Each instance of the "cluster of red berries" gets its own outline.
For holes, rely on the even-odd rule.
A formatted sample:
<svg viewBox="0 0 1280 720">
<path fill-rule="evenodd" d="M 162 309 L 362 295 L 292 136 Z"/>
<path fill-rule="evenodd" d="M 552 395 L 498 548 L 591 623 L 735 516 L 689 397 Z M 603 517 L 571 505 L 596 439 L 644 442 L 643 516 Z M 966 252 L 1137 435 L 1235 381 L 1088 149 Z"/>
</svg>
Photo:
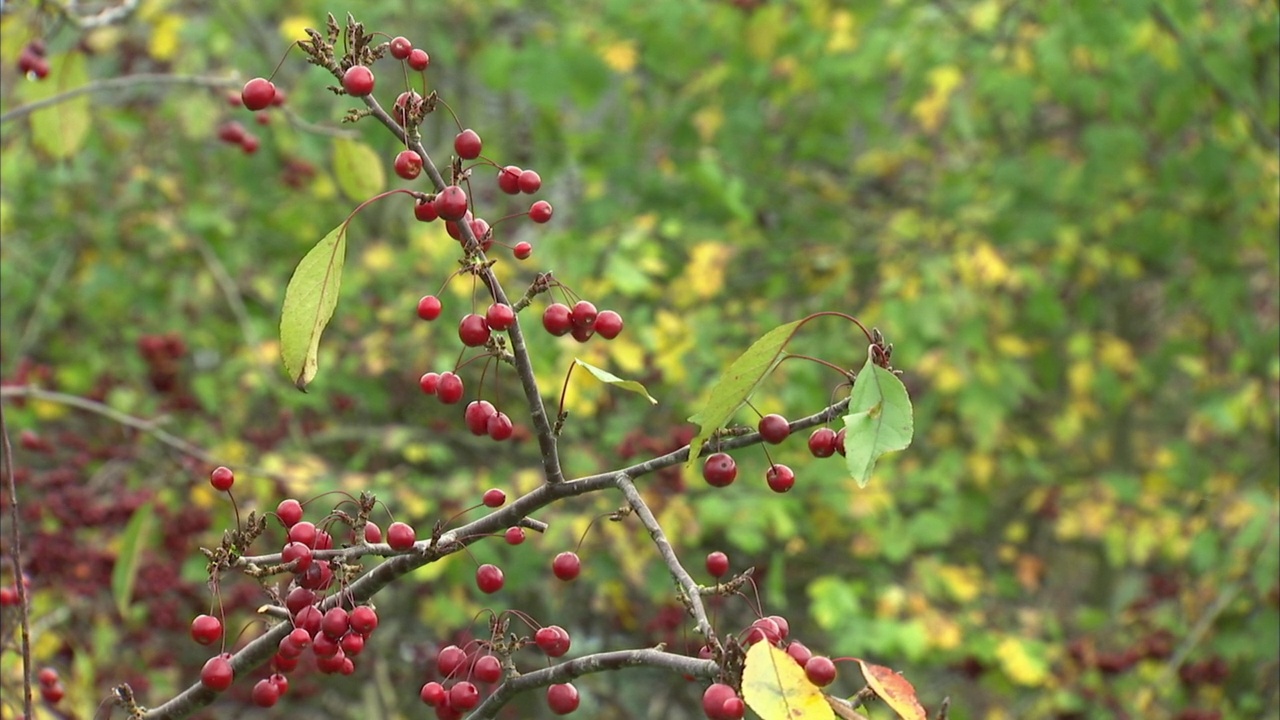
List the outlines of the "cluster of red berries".
<svg viewBox="0 0 1280 720">
<path fill-rule="evenodd" d="M 50 67 L 46 57 L 46 46 L 43 40 L 35 39 L 27 43 L 18 55 L 17 68 L 21 74 L 38 79 L 44 79 L 50 73 Z"/>
<path fill-rule="evenodd" d="M 481 697 L 480 690 L 472 679 L 486 685 L 500 682 L 504 673 L 501 660 L 482 643 L 473 653 L 457 645 L 448 645 L 440 650 L 436 659 L 436 669 L 445 682 L 429 681 L 420 689 L 420 699 L 435 710 L 436 717 L 441 720 L 455 720 L 479 704 Z M 567 631 L 555 624 L 537 629 L 532 642 L 550 658 L 559 658 L 567 653 L 571 645 L 571 639 Z M 547 706 L 557 715 L 571 714 L 580 704 L 579 693 L 571 683 L 549 685 L 546 695 Z"/>
<path fill-rule="evenodd" d="M 57 704 L 65 695 L 65 690 L 60 680 L 58 672 L 53 667 L 44 667 L 37 673 L 37 677 L 40 693 L 43 700 L 51 704 Z"/>
<path fill-rule="evenodd" d="M 596 334 L 609 341 L 617 337 L 623 329 L 623 321 L 620 315 L 612 310 L 598 311 L 593 303 L 585 300 L 578 300 L 572 308 L 562 303 L 552 303 L 544 311 L 542 318 L 543 327 L 548 333 L 558 337 L 568 334 L 579 342 L 586 342 Z"/>
<path fill-rule="evenodd" d="M 794 640 L 787 642 L 789 624 L 785 617 L 774 615 L 757 619 L 741 633 L 743 642 L 749 646 L 762 641 L 783 649 L 804 671 L 810 682 L 823 688 L 833 682 L 837 674 L 834 662 L 828 657 L 814 654 L 801 642 Z M 739 720 L 745 715 L 745 704 L 733 686 L 718 681 L 709 686 L 704 692 L 702 702 L 704 713 L 709 720 Z M 704 645 L 697 654 L 703 659 L 712 659 L 712 650 Z M 712 566 L 711 556 L 708 556 L 708 568 Z M 722 557 L 723 553 L 711 553 Z"/>
<path fill-rule="evenodd" d="M 735 458 L 724 452 L 717 452 L 708 456 L 703 465 L 703 478 L 714 487 L 725 487 L 733 483 L 737 475 L 737 468 Z M 825 458 L 836 454 L 845 455 L 844 441 L 846 432 L 843 428 L 837 432 L 828 427 L 821 427 L 814 430 L 808 440 L 808 449 L 815 458 Z M 784 416 L 774 413 L 763 415 L 756 428 L 764 441 L 771 444 L 780 444 L 791 434 L 790 424 Z M 778 493 L 788 492 L 795 484 L 795 473 L 788 465 L 774 463 L 766 471 L 765 478 L 769 488 Z"/>
</svg>

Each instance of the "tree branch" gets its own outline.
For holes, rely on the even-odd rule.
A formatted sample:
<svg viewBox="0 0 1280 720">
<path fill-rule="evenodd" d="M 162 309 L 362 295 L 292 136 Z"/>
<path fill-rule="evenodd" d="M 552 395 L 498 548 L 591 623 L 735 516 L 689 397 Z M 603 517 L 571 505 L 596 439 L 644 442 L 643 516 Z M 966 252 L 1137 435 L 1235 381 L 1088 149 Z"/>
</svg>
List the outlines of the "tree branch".
<svg viewBox="0 0 1280 720">
<path fill-rule="evenodd" d="M 95 81 L 49 97 L 20 106 L 0 115 L 0 125 L 25 117 L 41 109 L 55 105 L 82 95 L 112 90 L 130 89 L 135 87 L 169 85 L 187 85 L 217 89 L 231 89 L 239 86 L 239 81 L 229 78 L 217 78 L 206 76 L 191 76 L 154 73 L 141 73 Z"/>
<path fill-rule="evenodd" d="M 20 517 L 12 457 L 12 448 L 2 402 L 0 404 L 0 433 L 5 459 L 4 463 L 11 516 L 11 550 L 9 557 L 13 570 L 13 577 L 19 602 L 22 664 L 21 670 L 24 692 L 23 700 L 24 716 L 28 718 L 33 717 L 32 702 L 29 610 L 29 604 L 22 570 Z"/>
</svg>

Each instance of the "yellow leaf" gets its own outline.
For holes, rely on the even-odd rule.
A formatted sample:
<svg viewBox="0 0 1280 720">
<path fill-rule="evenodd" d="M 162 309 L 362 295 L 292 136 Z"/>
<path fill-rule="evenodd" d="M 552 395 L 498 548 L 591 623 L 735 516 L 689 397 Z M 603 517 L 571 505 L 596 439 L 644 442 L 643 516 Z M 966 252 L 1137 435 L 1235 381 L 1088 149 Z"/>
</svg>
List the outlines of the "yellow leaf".
<svg viewBox="0 0 1280 720">
<path fill-rule="evenodd" d="M 745 703 L 764 720 L 834 720 L 833 711 L 822 692 L 808 680 L 802 668 L 786 653 L 765 642 L 757 642 L 748 650 L 742 680 L 742 692 Z"/>
<path fill-rule="evenodd" d="M 996 654 L 1004 674 L 1016 683 L 1028 686 L 1037 686 L 1044 683 L 1047 673 L 1047 667 L 1043 661 L 1032 656 L 1024 645 L 1018 639 L 1010 637 L 1004 639 L 997 648 Z"/>
<path fill-rule="evenodd" d="M 846 10 L 839 10 L 834 13 L 831 19 L 830 26 L 831 34 L 826 47 L 826 52 L 831 54 L 855 50 L 857 44 L 855 29 L 855 19 L 854 14 Z"/>
<path fill-rule="evenodd" d="M 927 95 L 916 102 L 911 111 L 912 114 L 926 131 L 933 132 L 940 126 L 943 114 L 946 110 L 952 93 L 960 83 L 963 77 L 958 67 L 947 65 L 932 69 L 929 74 L 930 91 Z"/>
<path fill-rule="evenodd" d="M 902 720 L 927 720 L 926 714 L 918 700 L 913 686 L 898 673 L 887 667 L 870 664 L 856 657 L 868 685 Z"/>
<path fill-rule="evenodd" d="M 154 59 L 163 62 L 171 60 L 175 57 L 179 49 L 181 39 L 180 34 L 184 21 L 182 16 L 170 13 L 162 13 L 151 20 L 153 27 L 149 45 L 149 52 Z"/>
<path fill-rule="evenodd" d="M 281 36 L 285 41 L 292 42 L 296 40 L 306 40 L 308 37 L 305 31 L 313 25 L 312 20 L 308 16 L 302 15 L 296 15 L 285 18 L 281 22 L 279 28 Z"/>
<path fill-rule="evenodd" d="M 57 159 L 70 158 L 79 151 L 88 135 L 91 121 L 91 102 L 89 94 L 83 94 L 33 112 L 29 118 L 33 141 L 38 148 L 48 155 Z M 49 56 L 50 72 L 48 79 L 42 82 L 28 82 L 23 85 L 25 99 L 30 103 L 78 88 L 89 83 L 85 55 L 75 51 Z"/>
<path fill-rule="evenodd" d="M 630 72 L 634 67 L 637 61 L 637 53 L 634 42 L 628 41 L 618 41 L 610 44 L 604 48 L 601 54 L 604 61 L 610 68 L 617 72 L 624 73 Z"/>
</svg>

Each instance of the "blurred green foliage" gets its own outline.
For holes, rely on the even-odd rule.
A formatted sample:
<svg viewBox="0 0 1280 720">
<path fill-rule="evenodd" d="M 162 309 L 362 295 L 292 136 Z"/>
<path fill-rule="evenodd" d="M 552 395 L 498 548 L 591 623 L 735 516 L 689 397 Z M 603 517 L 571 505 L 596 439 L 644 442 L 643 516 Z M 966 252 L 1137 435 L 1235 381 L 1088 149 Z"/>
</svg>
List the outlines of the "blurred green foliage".
<svg viewBox="0 0 1280 720">
<path fill-rule="evenodd" d="M 797 470 L 797 488 L 780 498 L 763 486 L 764 454 L 742 453 L 739 483 L 715 492 L 695 476 L 648 485 L 657 514 L 693 570 L 709 549 L 727 550 L 735 571 L 757 567 L 760 600 L 815 651 L 862 658 L 904 671 L 930 709 L 951 695 L 953 718 L 1187 718 L 1197 708 L 1231 718 L 1274 717 L 1280 706 L 1279 359 L 1280 17 L 1273 2 L 748 1 L 680 0 L 517 3 L 360 3 L 367 28 L 405 35 L 432 55 L 427 80 L 498 163 L 538 169 L 557 214 L 547 227 L 512 220 L 497 226 L 500 242 L 532 241 L 534 258 L 497 266 L 513 295 L 543 269 L 627 320 L 622 338 L 583 345 L 530 333 L 547 402 L 554 403 L 573 357 L 645 383 L 658 408 L 581 377 L 569 388 L 564 457 L 571 476 L 605 470 L 630 451 L 669 446 L 720 368 L 767 329 L 822 309 L 844 310 L 885 331 L 916 408 L 916 440 L 860 490 L 835 461 L 813 461 L 797 439 L 770 452 Z M 274 78 L 289 99 L 260 126 L 205 81 L 121 85 L 0 126 L 0 369 L 7 382 L 34 382 L 163 424 L 237 470 L 240 511 L 332 489 L 375 491 L 396 515 L 427 525 L 472 505 L 485 486 L 526 491 L 539 481 L 534 442 L 496 450 L 461 431 L 460 413 L 416 392 L 418 374 L 453 367 L 459 349 L 451 319 L 469 307 L 470 282 L 450 283 L 444 319 L 428 326 L 413 316 L 418 296 L 438 292 L 458 253 L 440 225 L 415 223 L 407 195 L 376 202 L 351 222 L 346 280 L 309 394 L 294 391 L 279 363 L 276 330 L 284 287 L 299 258 L 352 210 L 351 180 L 332 171 L 358 141 L 389 165 L 397 143 L 373 122 L 337 123 L 352 103 L 325 90 L 333 81 L 292 53 Z M 614 496 L 577 500 L 547 516 L 552 531 L 517 548 L 481 542 L 473 555 L 506 568 L 507 591 L 483 599 L 472 589 L 470 560 L 457 556 L 378 596 L 387 634 L 372 641 L 356 677 L 311 700 L 285 697 L 281 718 L 314 701 L 333 717 L 420 716 L 416 694 L 433 647 L 465 628 L 484 634 L 480 608 L 517 607 L 575 633 L 574 653 L 688 639 L 671 616 L 671 584 L 643 532 L 628 524 L 596 523 L 583 541 L 584 577 L 568 587 L 549 580 L 549 558 L 577 543 L 591 516 L 617 507 Z M 3 114 L 75 84 L 147 72 L 241 81 L 271 72 L 288 43 L 346 6 L 293 0 L 191 4 L 146 0 L 125 22 L 86 32 L 10 2 L 3 13 Z M 86 718 L 121 674 L 149 679 L 146 704 L 192 682 L 204 655 L 184 637 L 122 661 L 117 642 L 156 623 L 142 613 L 119 618 L 108 593 L 72 602 L 34 576 L 38 658 L 64 664 L 69 706 Z M 203 564 L 193 545 L 212 545 L 233 515 L 196 472 L 152 438 L 53 403 L 5 403 L 8 429 L 135 448 L 126 461 L 101 457 L 75 466 L 100 491 L 145 490 L 167 507 L 212 510 L 214 527 L 192 538 L 184 581 L 200 583 Z M 695 717 L 699 688 L 649 672 L 583 678 L 584 712 L 593 717 Z M 752 401 L 759 410 L 797 416 L 823 408 L 838 378 L 811 364 L 786 362 Z M 861 337 L 830 318 L 804 328 L 794 349 L 854 368 L 866 357 Z M 143 336 L 179 333 L 187 348 L 166 386 L 134 346 Z M 54 72 L 41 83 L 14 74 L 16 52 L 33 36 L 47 37 Z M 476 202 L 491 220 L 526 208 L 487 183 L 491 167 L 475 170 Z M 458 129 L 443 108 L 424 123 L 424 140 L 442 162 Z M 235 119 L 262 141 L 253 155 L 216 139 L 217 127 Z M 749 602 L 719 606 L 718 627 L 730 633 L 750 623 Z M 59 467 L 70 450 L 48 453 L 14 452 L 18 466 Z M 404 83 L 387 60 L 376 93 L 388 106 Z M 485 383 L 514 409 L 519 388 L 505 371 Z M 77 542 L 113 548 L 113 538 L 46 526 Z M 850 663 L 834 688 L 849 695 L 862 686 Z M 181 610 L 207 611 L 207 592 Z M 17 660 L 4 654 L 6 688 Z"/>
</svg>

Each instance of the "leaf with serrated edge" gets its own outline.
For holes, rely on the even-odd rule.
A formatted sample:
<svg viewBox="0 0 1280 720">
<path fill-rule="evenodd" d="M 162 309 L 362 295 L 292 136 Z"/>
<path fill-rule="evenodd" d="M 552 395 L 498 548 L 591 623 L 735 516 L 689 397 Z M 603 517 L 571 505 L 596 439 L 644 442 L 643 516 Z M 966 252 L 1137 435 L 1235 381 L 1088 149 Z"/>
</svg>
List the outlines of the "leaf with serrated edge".
<svg viewBox="0 0 1280 720">
<path fill-rule="evenodd" d="M 318 367 L 318 351 L 320 338 L 335 309 L 345 260 L 346 229 L 344 223 L 332 230 L 313 247 L 297 266 L 286 289 L 280 327 L 281 353 L 287 372 L 297 388 L 305 392 L 306 387 L 315 377 Z"/>
<path fill-rule="evenodd" d="M 926 712 L 918 701 L 914 687 L 900 674 L 887 667 L 871 664 L 855 657 L 862 670 L 866 682 L 881 700 L 887 704 L 903 720 L 927 720 Z"/>
<path fill-rule="evenodd" d="M 92 105 L 90 94 L 81 94 L 33 112 L 29 118 L 33 143 L 43 152 L 54 158 L 61 159 L 72 157 L 82 148 L 90 130 Z M 50 72 L 47 81 L 21 83 L 26 102 L 41 100 L 82 87 L 88 83 L 87 59 L 83 52 L 70 52 L 49 56 Z"/>
<path fill-rule="evenodd" d="M 125 528 L 111 578 L 112 592 L 119 613 L 124 616 L 131 602 L 142 554 L 147 548 L 154 514 L 150 503 L 146 503 L 136 509 Z"/>
<path fill-rule="evenodd" d="M 849 412 L 844 418 L 846 429 L 845 443 L 847 468 L 860 487 L 865 487 L 879 457 L 889 452 L 905 449 L 910 443 L 913 435 L 912 407 L 904 385 L 895 374 L 873 363 L 870 357 L 858 375 L 850 395 Z"/>
<path fill-rule="evenodd" d="M 689 456 L 685 467 L 692 467 L 696 460 L 701 446 L 715 430 L 723 426 L 751 396 L 758 386 L 780 361 L 781 352 L 803 319 L 774 328 L 755 342 L 725 370 L 714 386 L 702 410 L 690 418 L 690 422 L 698 423 L 701 427 L 690 444 Z"/>
<path fill-rule="evenodd" d="M 764 720 L 834 720 L 833 712 L 824 695 L 806 676 L 803 669 L 785 652 L 763 641 L 751 646 L 747 653 L 742 678 L 743 701 Z"/>
<path fill-rule="evenodd" d="M 636 381 L 624 380 L 606 371 L 575 358 L 574 363 L 583 368 L 597 379 L 609 385 L 644 396 L 650 403 L 656 405 L 658 401 L 651 396 L 642 384 Z"/>
<path fill-rule="evenodd" d="M 339 187 L 351 199 L 358 202 L 366 200 L 383 191 L 386 185 L 386 175 L 380 155 L 368 145 L 352 139 L 337 137 L 333 143 L 333 168 Z"/>
</svg>

